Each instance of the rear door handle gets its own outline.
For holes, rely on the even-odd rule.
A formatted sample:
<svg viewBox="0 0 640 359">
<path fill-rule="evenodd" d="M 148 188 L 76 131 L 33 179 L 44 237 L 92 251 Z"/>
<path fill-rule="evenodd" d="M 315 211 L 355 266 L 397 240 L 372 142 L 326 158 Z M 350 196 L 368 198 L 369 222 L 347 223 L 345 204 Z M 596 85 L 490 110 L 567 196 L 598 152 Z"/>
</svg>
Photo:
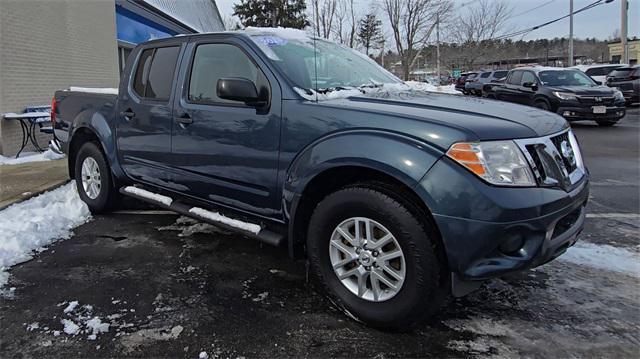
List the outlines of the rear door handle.
<svg viewBox="0 0 640 359">
<path fill-rule="evenodd" d="M 183 125 L 188 125 L 193 123 L 193 120 L 188 113 L 183 113 L 179 118 L 178 116 L 177 121 Z"/>
</svg>

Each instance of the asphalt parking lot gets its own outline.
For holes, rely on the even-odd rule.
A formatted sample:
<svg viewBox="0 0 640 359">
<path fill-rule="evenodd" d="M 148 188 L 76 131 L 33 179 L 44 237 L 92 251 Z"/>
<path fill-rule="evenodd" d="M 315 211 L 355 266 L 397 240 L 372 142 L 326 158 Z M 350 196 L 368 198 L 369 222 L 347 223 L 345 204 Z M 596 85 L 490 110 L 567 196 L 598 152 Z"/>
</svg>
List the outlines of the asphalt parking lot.
<svg viewBox="0 0 640 359">
<path fill-rule="evenodd" d="M 0 298 L 0 357 L 194 357 L 205 350 L 210 357 L 359 357 L 384 358 L 407 357 L 638 357 L 640 350 L 640 283 L 637 275 L 590 266 L 561 258 L 540 268 L 493 281 L 467 297 L 455 300 L 439 315 L 410 333 L 389 333 L 367 328 L 337 312 L 308 280 L 304 261 L 290 261 L 284 248 L 274 248 L 176 215 L 148 210 L 131 210 L 97 217 L 75 230 L 72 238 L 61 242 L 11 270 L 10 287 Z M 636 107 L 616 127 L 604 128 L 588 122 L 573 124 L 592 177 L 589 219 L 580 242 L 636 251 L 640 242 L 640 166 L 640 109 Z M 97 317 L 109 326 L 108 331 L 98 331 L 96 336 L 66 334 L 60 320 L 70 319 L 76 322 Z"/>
</svg>

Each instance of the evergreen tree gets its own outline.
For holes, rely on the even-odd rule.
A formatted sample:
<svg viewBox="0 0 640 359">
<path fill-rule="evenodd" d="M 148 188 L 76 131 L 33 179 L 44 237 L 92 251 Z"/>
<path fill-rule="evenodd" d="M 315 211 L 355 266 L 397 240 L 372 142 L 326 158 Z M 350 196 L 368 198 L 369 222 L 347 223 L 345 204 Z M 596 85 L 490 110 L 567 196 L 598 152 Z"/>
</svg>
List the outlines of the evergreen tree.
<svg viewBox="0 0 640 359">
<path fill-rule="evenodd" d="M 358 41 L 365 47 L 365 51 L 368 56 L 369 54 L 369 49 L 375 47 L 383 40 L 382 31 L 382 22 L 377 18 L 375 14 L 371 13 L 366 15 L 365 17 L 360 20 L 359 25 L 357 36 L 358 36 Z"/>
<path fill-rule="evenodd" d="M 243 26 L 264 27 L 285 27 L 301 29 L 309 25 L 306 13 L 306 5 L 304 0 L 243 0 L 238 4 L 234 5 L 234 15 L 238 16 Z"/>
</svg>

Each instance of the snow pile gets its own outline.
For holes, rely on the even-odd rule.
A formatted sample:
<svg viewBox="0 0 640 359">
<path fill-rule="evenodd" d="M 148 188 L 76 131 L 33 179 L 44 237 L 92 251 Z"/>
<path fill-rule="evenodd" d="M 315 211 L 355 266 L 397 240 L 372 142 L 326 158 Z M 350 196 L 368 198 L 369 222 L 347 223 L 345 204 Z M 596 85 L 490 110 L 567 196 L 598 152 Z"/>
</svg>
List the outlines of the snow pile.
<svg viewBox="0 0 640 359">
<path fill-rule="evenodd" d="M 250 35 L 259 35 L 270 34 L 288 40 L 307 41 L 311 39 L 310 35 L 304 31 L 299 29 L 278 27 L 277 28 L 269 27 L 247 27 L 245 30 L 246 33 Z"/>
<path fill-rule="evenodd" d="M 435 86 L 428 83 L 409 81 L 405 83 L 387 83 L 369 87 L 364 86 L 359 88 L 351 87 L 340 88 L 339 90 L 326 91 L 316 91 L 312 89 L 307 90 L 295 87 L 294 90 L 301 96 L 307 100 L 314 101 L 316 100 L 321 101 L 340 99 L 357 96 L 395 94 L 415 92 L 432 92 L 446 94 L 455 94 L 459 96 L 460 92 L 456 91 L 454 85 L 440 86 Z"/>
<path fill-rule="evenodd" d="M 0 155 L 0 165 L 14 165 L 27 163 L 34 162 L 38 162 L 56 160 L 60 159 L 65 157 L 65 155 L 56 153 L 49 149 L 42 153 L 23 152 L 20 157 L 16 158 L 12 157 L 7 157 Z"/>
<path fill-rule="evenodd" d="M 455 90 L 455 85 L 436 86 L 425 82 L 411 81 L 404 82 L 414 90 L 419 91 L 433 92 L 450 94 L 461 95 L 461 92 Z"/>
<path fill-rule="evenodd" d="M 150 192 L 143 189 L 131 186 L 126 186 L 124 191 L 138 196 L 144 198 L 163 204 L 166 206 L 170 206 L 173 201 L 172 198 L 162 195 Z"/>
<path fill-rule="evenodd" d="M 240 221 L 238 220 L 232 219 L 222 215 L 217 212 L 213 212 L 197 207 L 193 207 L 188 211 L 202 218 L 217 222 L 236 228 L 250 232 L 256 234 L 260 232 L 261 228 L 259 225 Z"/>
<path fill-rule="evenodd" d="M 7 270 L 12 266 L 30 260 L 35 252 L 43 251 L 44 247 L 60 239 L 66 239 L 70 237 L 73 228 L 86 222 L 91 217 L 87 206 L 80 200 L 74 183 L 71 182 L 57 189 L 43 194 L 20 203 L 15 204 L 5 209 L 0 212 L 0 288 L 7 283 L 8 277 Z"/>
<path fill-rule="evenodd" d="M 629 275 L 636 277 L 640 277 L 640 253 L 622 248 L 615 247 L 607 245 L 601 245 L 585 242 L 577 242 L 574 246 L 568 249 L 567 252 L 560 256 L 558 259 L 576 264 L 583 265 L 599 269 L 607 270 Z"/>
<path fill-rule="evenodd" d="M 73 87 L 73 86 L 68 89 L 68 91 L 79 92 L 90 93 L 101 94 L 105 94 L 118 95 L 118 89 L 116 88 L 97 88 L 77 87 Z"/>
<path fill-rule="evenodd" d="M 98 317 L 93 315 L 93 306 L 84 304 L 86 305 L 79 306 L 79 301 L 70 301 L 63 312 L 68 318 L 61 319 L 60 322 L 63 326 L 63 332 L 71 336 L 75 336 L 79 334 L 87 334 L 87 340 L 96 340 L 98 335 L 109 331 L 110 324 L 102 322 L 102 320 Z M 60 331 L 54 331 L 54 336 L 58 336 Z M 58 306 L 66 304 L 67 303 L 62 303 Z"/>
</svg>

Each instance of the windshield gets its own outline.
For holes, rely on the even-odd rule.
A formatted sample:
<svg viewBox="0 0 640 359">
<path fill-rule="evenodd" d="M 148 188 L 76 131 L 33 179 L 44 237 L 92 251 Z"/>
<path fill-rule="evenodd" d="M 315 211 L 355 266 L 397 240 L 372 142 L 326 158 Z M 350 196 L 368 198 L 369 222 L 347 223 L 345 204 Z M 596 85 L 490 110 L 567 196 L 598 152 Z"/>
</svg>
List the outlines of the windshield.
<svg viewBox="0 0 640 359">
<path fill-rule="evenodd" d="M 580 71 L 574 70 L 549 70 L 539 72 L 538 76 L 543 84 L 549 86 L 593 86 L 597 85 L 591 78 Z"/>
<path fill-rule="evenodd" d="M 261 48 L 274 64 L 286 74 L 296 87 L 307 90 L 315 89 L 320 90 L 367 86 L 379 86 L 386 83 L 403 83 L 399 79 L 381 67 L 367 56 L 356 51 L 326 40 L 316 39 L 315 44 L 317 51 L 314 55 L 314 40 L 307 37 L 299 36 L 294 38 L 285 36 L 258 34 L 250 37 Z"/>
</svg>

